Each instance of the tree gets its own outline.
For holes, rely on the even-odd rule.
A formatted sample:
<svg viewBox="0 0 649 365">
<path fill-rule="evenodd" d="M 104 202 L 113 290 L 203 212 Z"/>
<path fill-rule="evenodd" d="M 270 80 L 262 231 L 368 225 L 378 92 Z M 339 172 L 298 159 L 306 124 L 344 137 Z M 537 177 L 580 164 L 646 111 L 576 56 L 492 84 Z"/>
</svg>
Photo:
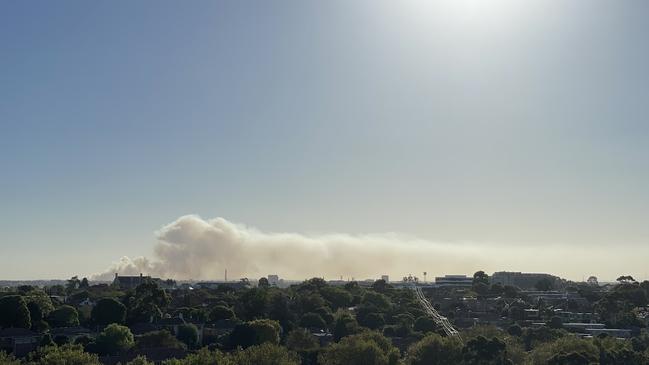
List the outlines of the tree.
<svg viewBox="0 0 649 365">
<path fill-rule="evenodd" d="M 385 325 L 385 321 L 382 314 L 378 313 L 369 313 L 362 317 L 362 318 L 359 322 L 359 324 L 370 329 L 375 330 L 382 328 Z"/>
<path fill-rule="evenodd" d="M 322 329 L 326 328 L 326 324 L 322 317 L 319 314 L 315 313 L 305 313 L 300 320 L 300 326 L 307 328 L 315 328 Z"/>
<path fill-rule="evenodd" d="M 391 290 L 392 286 L 388 284 L 385 280 L 381 279 L 375 281 L 372 285 L 372 289 L 377 292 L 382 293 L 387 292 L 390 288 Z"/>
<path fill-rule="evenodd" d="M 553 357 L 558 354 L 567 354 L 576 353 L 588 358 L 595 362 L 599 357 L 599 349 L 590 341 L 570 336 L 565 336 L 565 337 L 557 339 L 553 341 L 538 344 L 530 354 L 529 362 L 533 365 L 547 365 Z M 565 359 L 555 358 L 553 361 L 557 364 L 573 364 L 565 361 Z"/>
<path fill-rule="evenodd" d="M 352 295 L 347 291 L 343 289 L 336 287 L 328 286 L 321 289 L 320 293 L 323 297 L 328 303 L 332 310 L 336 310 L 340 308 L 346 308 L 350 306 L 352 302 Z"/>
<path fill-rule="evenodd" d="M 88 279 L 84 277 L 79 284 L 79 288 L 82 289 L 86 289 L 90 287 Z"/>
<path fill-rule="evenodd" d="M 44 330 L 48 328 L 48 324 L 43 320 L 43 313 L 41 308 L 37 302 L 31 301 L 27 303 L 27 305 L 29 311 L 31 322 L 31 328 L 37 331 Z"/>
<path fill-rule="evenodd" d="M 241 296 L 237 302 L 237 313 L 241 318 L 250 320 L 260 318 L 265 318 L 268 306 L 268 291 L 257 288 L 252 288 L 245 291 Z"/>
<path fill-rule="evenodd" d="M 299 357 L 294 353 L 287 350 L 286 348 L 268 343 L 263 343 L 265 344 L 250 347 L 242 351 L 237 351 L 229 356 L 232 364 L 241 365 L 299 365 L 300 363 Z"/>
<path fill-rule="evenodd" d="M 182 324 L 178 328 L 177 338 L 182 342 L 187 345 L 187 347 L 191 349 L 196 347 L 199 343 L 199 337 L 198 328 L 193 324 Z"/>
<path fill-rule="evenodd" d="M 234 348 L 240 346 L 244 348 L 264 343 L 279 344 L 279 337 L 280 327 L 278 322 L 276 321 L 265 319 L 260 319 L 240 324 L 235 327 L 230 335 L 230 345 Z"/>
<path fill-rule="evenodd" d="M 416 331 L 426 333 L 435 331 L 437 328 L 437 326 L 432 318 L 428 316 L 423 316 L 416 319 L 413 328 Z"/>
<path fill-rule="evenodd" d="M 68 305 L 63 305 L 51 312 L 47 318 L 47 322 L 53 327 L 73 327 L 79 325 L 79 318 L 77 310 L 73 307 Z"/>
<path fill-rule="evenodd" d="M 331 345 L 318 355 L 318 363 L 324 365 L 397 365 L 400 356 L 398 350 L 393 346 L 390 341 L 380 334 L 375 332 L 367 332 L 361 334 L 349 336 L 344 338 L 338 343 Z"/>
<path fill-rule="evenodd" d="M 553 289 L 554 285 L 553 281 L 546 277 L 541 279 L 535 284 L 535 288 L 540 291 L 549 291 Z"/>
<path fill-rule="evenodd" d="M 225 306 L 221 305 L 217 305 L 210 310 L 208 317 L 210 321 L 215 321 L 233 319 L 236 317 L 234 311 L 231 309 Z"/>
<path fill-rule="evenodd" d="M 78 289 L 81 283 L 77 276 L 74 276 L 68 280 L 67 281 L 66 287 L 68 291 L 69 292 Z"/>
<path fill-rule="evenodd" d="M 40 346 L 51 346 L 55 345 L 55 344 L 50 333 L 45 333 L 42 337 L 40 342 L 39 345 Z"/>
<path fill-rule="evenodd" d="M 304 352 L 313 351 L 319 348 L 319 343 L 311 334 L 307 329 L 301 328 L 297 328 L 290 332 L 287 337 L 286 342 L 286 346 L 290 349 L 297 352 Z"/>
<path fill-rule="evenodd" d="M 135 290 L 134 296 L 128 297 L 126 303 L 128 310 L 128 315 L 130 323 L 141 322 L 147 322 L 152 318 L 157 318 L 161 317 L 162 313 L 170 303 L 170 297 L 155 281 L 149 280 L 145 280 L 142 284 L 138 285 Z"/>
<path fill-rule="evenodd" d="M 21 365 L 21 364 L 20 360 L 16 359 L 13 355 L 9 355 L 4 352 L 5 351 L 0 351 L 0 365 Z"/>
<path fill-rule="evenodd" d="M 97 355 L 88 353 L 83 351 L 83 347 L 80 345 L 67 344 L 62 346 L 53 346 L 41 347 L 35 352 L 31 353 L 28 357 L 28 363 L 31 365 L 101 365 L 98 359 Z"/>
<path fill-rule="evenodd" d="M 497 338 L 487 339 L 481 336 L 469 340 L 462 350 L 462 354 L 463 364 L 470 365 L 508 365 L 513 363 L 507 359 L 506 344 Z"/>
<path fill-rule="evenodd" d="M 118 324 L 113 323 L 109 325 L 98 335 L 95 343 L 97 351 L 102 354 L 111 355 L 117 354 L 122 351 L 130 349 L 134 344 L 134 337 L 129 328 Z"/>
<path fill-rule="evenodd" d="M 385 295 L 378 293 L 369 291 L 364 294 L 360 303 L 367 306 L 372 306 L 380 311 L 386 311 L 390 309 L 391 303 L 389 299 Z"/>
<path fill-rule="evenodd" d="M 560 317 L 556 316 L 553 316 L 548 323 L 548 327 L 554 329 L 559 329 L 563 328 L 563 323 Z"/>
<path fill-rule="evenodd" d="M 473 284 L 476 285 L 477 283 L 481 283 L 487 285 L 489 285 L 489 277 L 484 271 L 480 270 L 480 271 L 475 272 L 473 276 Z"/>
<path fill-rule="evenodd" d="M 507 330 L 508 334 L 509 334 L 513 336 L 520 337 L 522 336 L 523 332 L 522 328 L 519 325 L 515 324 L 510 326 L 509 326 Z"/>
<path fill-rule="evenodd" d="M 154 331 L 146 333 L 142 335 L 138 336 L 135 342 L 135 348 L 139 349 L 154 348 L 168 348 L 181 349 L 187 347 L 167 330 L 162 330 L 160 331 Z"/>
<path fill-rule="evenodd" d="M 621 283 L 633 283 L 637 281 L 630 275 L 624 275 L 619 277 L 615 280 Z"/>
<path fill-rule="evenodd" d="M 447 337 L 442 337 L 437 334 L 429 334 L 421 340 L 410 347 L 407 352 L 408 355 L 405 360 L 405 364 L 410 365 L 435 365 L 458 364 L 462 357 L 462 345 L 461 341 Z"/>
<path fill-rule="evenodd" d="M 31 320 L 30 313 L 25 300 L 22 296 L 14 295 L 0 297 L 0 327 L 4 328 L 11 327 L 24 328 L 28 329 L 31 328 Z"/>
<path fill-rule="evenodd" d="M 140 355 L 135 358 L 127 363 L 126 365 L 154 365 L 154 363 L 147 360 L 148 359 L 144 356 Z"/>
<path fill-rule="evenodd" d="M 359 332 L 359 327 L 357 321 L 348 311 L 340 310 L 334 315 L 334 321 L 333 330 L 334 340 L 337 341 L 347 336 L 355 334 Z"/>
<path fill-rule="evenodd" d="M 120 302 L 112 298 L 103 298 L 97 302 L 91 313 L 91 318 L 94 323 L 101 325 L 107 325 L 113 323 L 123 324 L 126 318 L 126 307 Z"/>
<path fill-rule="evenodd" d="M 270 287 L 270 284 L 267 278 L 263 277 L 258 280 L 258 287 L 264 289 L 266 289 Z"/>
</svg>

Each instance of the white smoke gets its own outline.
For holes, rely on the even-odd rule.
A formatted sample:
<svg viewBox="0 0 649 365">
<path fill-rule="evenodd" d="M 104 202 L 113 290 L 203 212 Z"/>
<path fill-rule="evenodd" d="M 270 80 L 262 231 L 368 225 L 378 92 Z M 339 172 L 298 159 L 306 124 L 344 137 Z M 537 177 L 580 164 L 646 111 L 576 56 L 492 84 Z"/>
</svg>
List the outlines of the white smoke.
<svg viewBox="0 0 649 365">
<path fill-rule="evenodd" d="M 443 272 L 455 272 L 459 264 L 474 264 L 480 260 L 476 250 L 469 245 L 459 245 L 436 243 L 393 233 L 357 235 L 342 234 L 308 235 L 292 233 L 266 233 L 244 225 L 233 223 L 223 218 L 205 220 L 195 215 L 186 215 L 156 231 L 158 242 L 154 247 L 154 259 L 123 257 L 105 272 L 95 276 L 95 280 L 110 280 L 116 272 L 127 276 L 142 273 L 165 278 L 188 279 L 210 279 L 223 278 L 225 268 L 231 278 L 264 276 L 270 273 L 278 274 L 283 277 L 300 279 L 314 276 L 330 278 L 373 278 L 385 273 L 399 274 L 418 273 L 420 269 Z"/>
<path fill-rule="evenodd" d="M 585 275 L 598 274 L 593 268 L 607 268 L 606 275 L 628 272 L 628 264 L 641 267 L 643 255 L 616 261 L 613 253 L 605 247 L 585 251 L 583 247 L 565 244 L 545 245 L 501 245 L 490 243 L 447 243 L 433 242 L 395 233 L 358 235 L 342 234 L 309 235 L 293 233 L 268 233 L 220 218 L 206 220 L 194 215 L 186 215 L 161 228 L 156 234 L 158 241 L 154 247 L 152 258 L 122 258 L 103 273 L 94 276 L 94 280 L 111 280 L 114 274 L 135 275 L 142 273 L 162 278 L 215 280 L 223 278 L 226 268 L 230 280 L 244 277 L 255 278 L 274 273 L 289 279 L 302 279 L 313 277 L 356 279 L 376 278 L 383 274 L 389 274 L 394 280 L 410 273 L 420 276 L 423 271 L 428 271 L 429 279 L 438 274 L 470 274 L 478 270 L 490 272 L 502 270 L 549 272 L 576 279 Z M 642 253 L 649 254 L 646 248 Z"/>
</svg>

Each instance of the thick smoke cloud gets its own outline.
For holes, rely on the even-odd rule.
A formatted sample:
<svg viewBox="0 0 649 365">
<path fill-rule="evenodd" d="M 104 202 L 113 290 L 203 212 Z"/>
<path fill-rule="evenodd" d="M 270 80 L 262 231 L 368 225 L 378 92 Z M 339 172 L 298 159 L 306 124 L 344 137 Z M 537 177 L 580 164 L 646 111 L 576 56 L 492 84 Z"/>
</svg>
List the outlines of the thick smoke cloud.
<svg viewBox="0 0 649 365">
<path fill-rule="evenodd" d="M 143 273 L 165 278 L 170 277 L 180 279 L 221 279 L 227 267 L 230 278 L 266 276 L 271 273 L 287 278 L 298 279 L 315 276 L 330 278 L 374 278 L 381 274 L 404 275 L 411 273 L 416 274 L 423 270 L 439 272 L 456 272 L 459 266 L 473 266 L 480 261 L 478 251 L 470 245 L 435 243 L 397 234 L 378 234 L 356 235 L 343 234 L 307 235 L 292 233 L 268 233 L 221 218 L 205 220 L 193 214 L 179 218 L 156 232 L 158 242 L 154 247 L 154 259 L 124 257 L 103 274 L 97 275 L 95 279 L 109 280 L 116 273 L 132 275 Z"/>
<path fill-rule="evenodd" d="M 644 273 L 628 272 L 628 267 L 641 267 L 649 252 L 649 245 L 636 250 L 636 255 L 629 257 L 623 249 L 613 252 L 607 247 L 585 247 L 567 243 L 502 245 L 487 242 L 475 243 L 460 242 L 452 243 L 433 242 L 395 233 L 357 235 L 341 234 L 309 235 L 293 233 L 268 233 L 221 218 L 205 220 L 193 214 L 179 218 L 156 232 L 158 241 L 153 248 L 153 255 L 149 258 L 122 258 L 103 273 L 93 276 L 94 280 L 111 280 L 115 272 L 125 275 L 145 274 L 163 278 L 217 280 L 222 278 L 227 267 L 229 279 L 256 278 L 270 274 L 277 274 L 284 278 L 299 280 L 316 276 L 331 279 L 342 278 L 368 279 L 387 274 L 396 280 L 410 273 L 420 276 L 423 271 L 428 271 L 430 280 L 436 274 L 470 274 L 478 270 L 490 272 L 504 270 L 514 271 L 549 272 L 577 280 L 593 274 L 615 278 L 620 272 L 645 277 Z"/>
</svg>

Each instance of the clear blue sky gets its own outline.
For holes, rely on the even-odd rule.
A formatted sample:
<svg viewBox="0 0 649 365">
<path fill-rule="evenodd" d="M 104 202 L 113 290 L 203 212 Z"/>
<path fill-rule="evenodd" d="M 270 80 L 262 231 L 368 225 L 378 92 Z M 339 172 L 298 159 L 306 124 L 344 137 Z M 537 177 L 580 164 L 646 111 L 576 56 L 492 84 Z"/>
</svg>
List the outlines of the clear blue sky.
<svg viewBox="0 0 649 365">
<path fill-rule="evenodd" d="M 491 1 L 454 0 L 442 1 L 104 1 L 15 1 L 0 2 L 0 278 L 44 278 L 96 273 L 121 256 L 150 255 L 155 230 L 182 215 L 221 216 L 269 231 L 329 233 L 402 232 L 426 239 L 446 242 L 465 241 L 532 246 L 549 243 L 585 249 L 595 246 L 630 252 L 649 243 L 649 3 L 626 1 Z"/>
</svg>

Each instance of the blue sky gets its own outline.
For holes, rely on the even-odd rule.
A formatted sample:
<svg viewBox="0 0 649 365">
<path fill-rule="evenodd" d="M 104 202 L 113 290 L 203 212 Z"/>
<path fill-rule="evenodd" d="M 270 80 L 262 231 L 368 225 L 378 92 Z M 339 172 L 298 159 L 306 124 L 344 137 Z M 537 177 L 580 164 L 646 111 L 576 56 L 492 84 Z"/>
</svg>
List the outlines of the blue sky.
<svg viewBox="0 0 649 365">
<path fill-rule="evenodd" d="M 3 1 L 0 10 L 0 279 L 60 277 L 98 272 L 123 255 L 150 255 L 155 230 L 183 215 L 220 216 L 273 232 L 334 233 L 402 232 L 429 240 L 447 242 L 482 242 L 487 253 L 491 244 L 532 247 L 550 244 L 586 250 L 591 247 L 631 252 L 649 240 L 649 123 L 649 41 L 648 3 L 634 2 L 578 1 L 494 1 L 488 8 L 474 0 L 389 2 L 223 1 L 53 2 Z M 592 270 L 586 260 L 575 264 L 587 275 Z M 642 275 L 643 267 L 632 267 L 634 274 Z"/>
</svg>

